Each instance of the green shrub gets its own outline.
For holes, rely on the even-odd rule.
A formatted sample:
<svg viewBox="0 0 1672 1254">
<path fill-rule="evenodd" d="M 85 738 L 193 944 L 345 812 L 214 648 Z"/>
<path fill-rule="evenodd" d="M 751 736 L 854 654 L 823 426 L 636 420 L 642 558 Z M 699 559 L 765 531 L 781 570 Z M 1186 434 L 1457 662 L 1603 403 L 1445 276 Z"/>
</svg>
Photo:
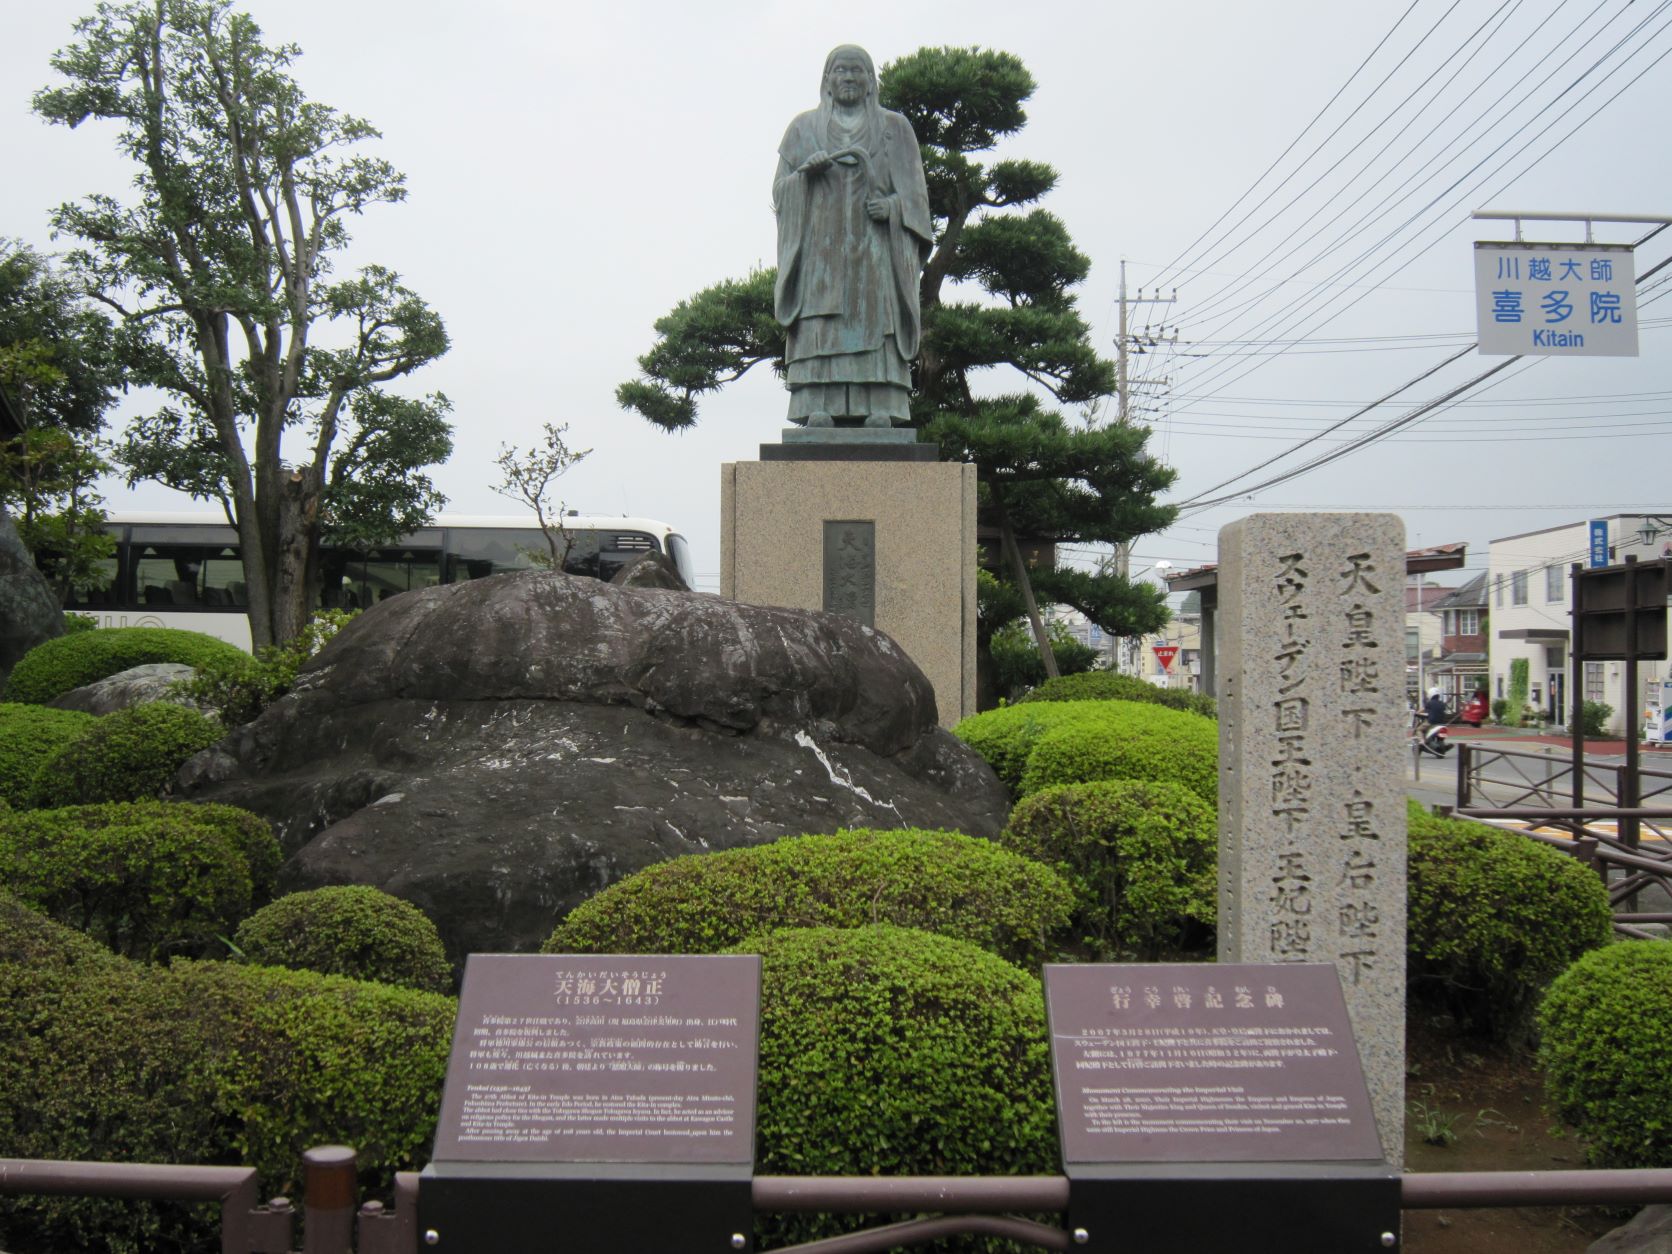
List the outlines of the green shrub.
<svg viewBox="0 0 1672 1254">
<path fill-rule="evenodd" d="M 46 807 L 155 798 L 165 790 L 184 761 L 223 738 L 221 726 L 196 710 L 168 702 L 149 702 L 106 715 L 96 720 L 80 737 L 64 745 L 36 774 L 32 798 L 34 805 Z"/>
<path fill-rule="evenodd" d="M 1010 850 L 1057 867 L 1076 891 L 1078 935 L 1090 941 L 1100 957 L 1131 956 L 1152 960 L 1180 944 L 1192 925 L 1214 925 L 1217 906 L 1217 821 L 1215 811 L 1194 792 L 1176 784 L 1136 780 L 1113 780 L 1047 788 L 1019 802 L 999 840 Z"/>
<path fill-rule="evenodd" d="M 1212 718 L 1217 717 L 1217 704 L 1211 696 L 1184 689 L 1161 688 L 1140 678 L 1109 671 L 1090 671 L 1047 680 L 1019 699 L 1018 703 L 1040 701 L 1123 700 L 1158 704 Z"/>
<path fill-rule="evenodd" d="M 280 859 L 277 843 L 263 819 L 231 807 L 153 802 L 86 806 L 0 815 L 0 885 L 53 919 L 98 937 L 119 953 L 141 958 L 213 952 L 255 905 L 267 900 Z"/>
<path fill-rule="evenodd" d="M 1047 786 L 1113 778 L 1145 779 L 1182 784 L 1214 805 L 1217 798 L 1217 724 L 1203 717 L 1154 705 L 1120 700 L 1034 701 L 978 714 L 959 723 L 953 732 L 985 758 L 1015 795 L 1026 795 Z"/>
<path fill-rule="evenodd" d="M 386 1191 L 395 1170 L 416 1170 L 428 1159 L 457 1007 L 452 997 L 303 971 L 215 962 L 176 962 L 167 973 L 180 989 L 209 1048 L 204 1065 L 212 1080 L 217 1106 L 229 1123 L 234 1160 L 258 1167 L 267 1189 L 296 1195 L 302 1152 L 318 1144 L 346 1144 L 356 1148 L 362 1186 Z"/>
<path fill-rule="evenodd" d="M 33 648 L 20 659 L 7 682 L 6 695 L 9 701 L 43 704 L 64 693 L 142 664 L 169 662 L 199 667 L 216 658 L 227 659 L 245 656 L 237 647 L 206 634 L 176 629 L 131 627 L 98 629 L 61 636 Z"/>
<path fill-rule="evenodd" d="M 35 776 L 42 764 L 60 749 L 78 737 L 95 723 L 94 715 L 20 703 L 0 703 L 0 799 L 13 808 L 23 808 L 31 804 Z"/>
<path fill-rule="evenodd" d="M 66 613 L 64 620 L 64 630 L 63 634 L 68 635 L 99 629 L 99 619 L 92 614 Z"/>
<path fill-rule="evenodd" d="M 320 651 L 339 630 L 358 615 L 358 611 L 328 610 L 317 612 L 294 640 L 284 645 L 263 647 L 254 658 L 241 653 L 214 658 L 198 668 L 198 674 L 176 686 L 178 691 L 198 706 L 215 711 L 224 727 L 231 728 L 253 721 L 267 706 L 290 691 L 300 666 Z"/>
<path fill-rule="evenodd" d="M 202 1042 L 182 991 L 161 968 L 145 967 L 118 958 L 82 934 L 56 924 L 0 893 L 0 1142 L 6 1155 L 29 1158 L 177 1163 L 235 1162 L 202 1064 Z M 157 1250 L 208 1249 L 218 1223 L 218 1206 L 142 1202 L 123 1199 L 0 1195 L 0 1245 L 12 1250 L 74 1250 L 102 1254 L 146 1254 Z"/>
<path fill-rule="evenodd" d="M 775 932 L 740 945 L 734 952 L 760 953 L 763 960 L 757 1123 L 757 1169 L 761 1174 L 886 1176 L 1047 1174 L 1057 1171 L 1057 1151 L 1040 981 L 966 941 L 880 925 L 856 929 L 797 929 Z M 848 1231 L 866 1222 L 859 1216 L 763 1216 L 757 1224 L 758 1245 L 775 1245 Z"/>
<path fill-rule="evenodd" d="M 1216 724 L 1199 716 L 1135 703 L 1107 702 L 1116 715 L 1099 722 L 1066 724 L 1041 735 L 1031 752 L 1018 790 L 1023 797 L 1048 786 L 1108 779 L 1140 779 L 1178 784 L 1192 790 L 1211 805 L 1217 805 L 1218 744 Z"/>
<path fill-rule="evenodd" d="M 1605 889 L 1596 874 L 1567 854 L 1523 835 L 1470 821 L 1432 818 L 1413 802 L 1409 806 L 1407 967 L 1411 995 L 1447 1010 L 1467 1029 L 1502 1040 L 1522 1035 L 1542 989 L 1581 954 L 1607 942 L 1611 935 L 1611 912 Z"/>
<path fill-rule="evenodd" d="M 1495 724 L 1504 725 L 1507 720 L 1509 701 L 1505 698 L 1497 698 L 1491 701 L 1491 715 Z"/>
<path fill-rule="evenodd" d="M 1024 619 L 1007 625 L 994 633 L 989 644 L 994 690 L 997 696 L 1010 699 L 1046 681 L 1044 663 L 1031 627 Z M 1062 623 L 1055 623 L 1047 628 L 1059 674 L 1072 675 L 1089 671 L 1099 658 L 1101 652 L 1076 640 Z"/>
<path fill-rule="evenodd" d="M 1068 887 L 1055 872 L 985 841 L 948 831 L 858 829 L 783 839 L 767 845 L 683 857 L 654 865 L 616 883 L 571 911 L 543 946 L 547 953 L 712 953 L 759 933 L 785 927 L 852 927 L 881 922 L 958 937 L 1022 965 L 1034 965 L 1054 952 L 1050 938 L 1067 923 L 1072 902 Z"/>
<path fill-rule="evenodd" d="M 1583 734 L 1588 737 L 1605 737 L 1609 735 L 1609 724 L 1614 712 L 1613 707 L 1607 703 L 1587 700 L 1582 703 L 1582 724 Z"/>
<path fill-rule="evenodd" d="M 417 906 L 367 885 L 340 885 L 289 894 L 263 907 L 240 925 L 233 941 L 244 962 L 299 969 L 440 992 L 452 991 L 452 972 L 435 925 Z"/>
<path fill-rule="evenodd" d="M 1553 982 L 1539 1011 L 1540 1055 L 1552 1107 L 1585 1139 L 1589 1160 L 1600 1168 L 1672 1168 L 1672 1069 L 1667 1066 L 1666 1045 L 1672 1038 L 1672 941 L 1632 941 L 1611 945 L 1586 954 Z"/>
<path fill-rule="evenodd" d="M 392 1172 L 421 1166 L 433 1130 L 455 1010 L 451 998 L 307 973 L 213 963 L 147 967 L 117 958 L 86 939 L 0 897 L 0 1140 L 7 1154 L 23 1157 L 175 1163 L 251 1163 L 262 1171 L 262 1196 L 295 1192 L 301 1152 L 312 1144 L 343 1143 L 357 1147 L 363 1186 L 387 1190 Z M 141 1254 L 155 1250 L 216 1248 L 217 1209 L 101 1199 L 0 1198 L 8 1247 Z"/>
</svg>

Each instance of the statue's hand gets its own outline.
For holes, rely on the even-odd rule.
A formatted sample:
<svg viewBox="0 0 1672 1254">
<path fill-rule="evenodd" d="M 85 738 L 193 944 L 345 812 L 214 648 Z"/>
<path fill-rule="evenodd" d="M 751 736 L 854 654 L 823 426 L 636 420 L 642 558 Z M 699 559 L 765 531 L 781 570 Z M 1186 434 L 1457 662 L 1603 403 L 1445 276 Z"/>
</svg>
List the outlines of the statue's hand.
<svg viewBox="0 0 1672 1254">
<path fill-rule="evenodd" d="M 818 150 L 809 157 L 800 167 L 800 172 L 815 174 L 825 172 L 832 164 L 832 159 L 826 151 Z"/>
<path fill-rule="evenodd" d="M 867 212 L 872 219 L 879 222 L 886 221 L 889 216 L 890 205 L 889 204 L 890 198 L 886 196 L 873 194 L 866 201 L 865 205 Z"/>
</svg>

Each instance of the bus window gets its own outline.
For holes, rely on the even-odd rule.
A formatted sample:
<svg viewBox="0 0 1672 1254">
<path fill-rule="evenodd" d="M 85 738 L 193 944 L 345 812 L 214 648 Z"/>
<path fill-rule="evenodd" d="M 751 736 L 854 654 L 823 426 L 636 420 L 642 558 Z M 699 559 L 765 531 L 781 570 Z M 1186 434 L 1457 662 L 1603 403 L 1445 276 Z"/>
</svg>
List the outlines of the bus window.
<svg viewBox="0 0 1672 1254">
<path fill-rule="evenodd" d="M 65 608 L 75 609 L 112 607 L 123 603 L 118 589 L 119 557 L 114 556 L 98 561 L 96 581 L 82 590 L 72 592 Z"/>
<path fill-rule="evenodd" d="M 448 532 L 448 552 L 446 558 L 446 582 L 451 583 L 481 578 L 496 574 L 534 568 L 540 564 L 537 558 L 549 555 L 544 537 L 536 529 L 450 528 Z"/>
<path fill-rule="evenodd" d="M 323 578 L 320 598 L 323 608 L 362 609 L 402 592 L 438 584 L 441 579 L 441 555 L 439 551 L 389 548 L 356 553 L 339 550 L 324 550 L 321 555 Z"/>
</svg>

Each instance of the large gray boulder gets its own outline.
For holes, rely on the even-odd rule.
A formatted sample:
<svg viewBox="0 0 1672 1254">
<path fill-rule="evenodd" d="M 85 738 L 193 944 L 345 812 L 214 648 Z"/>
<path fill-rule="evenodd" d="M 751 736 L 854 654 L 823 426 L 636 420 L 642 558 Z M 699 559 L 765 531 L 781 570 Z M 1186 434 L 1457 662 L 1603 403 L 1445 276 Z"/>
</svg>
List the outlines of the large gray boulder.
<svg viewBox="0 0 1672 1254">
<path fill-rule="evenodd" d="M 19 659 L 32 648 L 63 633 L 65 624 L 62 607 L 24 545 L 11 518 L 0 510 L 0 689 Z"/>
<path fill-rule="evenodd" d="M 177 663 L 149 663 L 136 666 L 62 694 L 48 702 L 52 707 L 83 712 L 101 716 L 153 701 L 171 700 L 181 704 L 190 704 L 188 699 L 174 696 L 172 690 L 175 685 L 192 678 L 197 672 L 190 666 Z"/>
<path fill-rule="evenodd" d="M 1660 1204 L 1645 1207 L 1627 1224 L 1610 1232 L 1587 1247 L 1587 1254 L 1663 1254 L 1672 1249 L 1672 1205 Z"/>
<path fill-rule="evenodd" d="M 365 882 L 413 901 L 435 919 L 452 953 L 536 948 L 566 911 L 621 877 L 668 857 L 856 826 L 923 826 L 995 835 L 1008 812 L 1005 791 L 984 762 L 938 726 L 930 683 L 891 639 L 843 617 L 733 603 L 690 592 L 619 587 L 547 572 L 528 572 L 413 592 L 377 604 L 344 629 L 299 676 L 294 692 L 182 770 L 179 794 L 244 806 L 272 819 L 287 853 L 285 888 Z"/>
</svg>

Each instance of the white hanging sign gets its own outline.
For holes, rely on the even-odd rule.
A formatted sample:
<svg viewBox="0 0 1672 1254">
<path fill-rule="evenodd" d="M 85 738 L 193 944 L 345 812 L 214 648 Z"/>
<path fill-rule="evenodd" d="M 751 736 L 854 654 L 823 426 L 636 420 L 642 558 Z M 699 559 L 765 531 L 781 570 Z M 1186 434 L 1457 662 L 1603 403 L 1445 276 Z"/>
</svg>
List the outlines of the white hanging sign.
<svg viewBox="0 0 1672 1254">
<path fill-rule="evenodd" d="M 1634 255 L 1632 245 L 1475 242 L 1478 347 L 1482 355 L 1638 356 Z"/>
</svg>

